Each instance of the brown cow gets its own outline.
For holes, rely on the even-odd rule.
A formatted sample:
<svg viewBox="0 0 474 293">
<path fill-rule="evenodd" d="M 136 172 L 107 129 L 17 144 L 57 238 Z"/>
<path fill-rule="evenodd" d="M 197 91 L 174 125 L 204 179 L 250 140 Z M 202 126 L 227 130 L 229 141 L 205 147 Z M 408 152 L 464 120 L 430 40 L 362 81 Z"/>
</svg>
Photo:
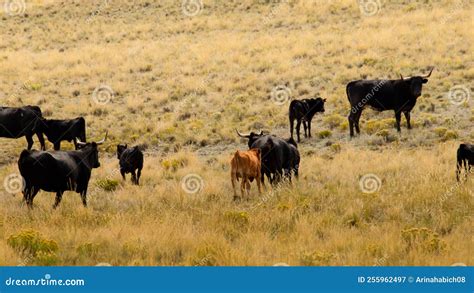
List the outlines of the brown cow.
<svg viewBox="0 0 474 293">
<path fill-rule="evenodd" d="M 251 183 L 255 179 L 257 183 L 259 193 L 261 193 L 261 184 L 260 180 L 261 172 L 261 150 L 257 148 L 253 148 L 248 151 L 236 151 L 231 161 L 231 177 L 232 185 L 234 193 L 234 200 L 238 198 L 235 188 L 235 181 L 242 177 L 241 188 L 242 199 L 244 196 L 244 190 L 247 189 L 247 195 L 251 194 L 250 193 L 250 185 L 249 180 Z"/>
</svg>

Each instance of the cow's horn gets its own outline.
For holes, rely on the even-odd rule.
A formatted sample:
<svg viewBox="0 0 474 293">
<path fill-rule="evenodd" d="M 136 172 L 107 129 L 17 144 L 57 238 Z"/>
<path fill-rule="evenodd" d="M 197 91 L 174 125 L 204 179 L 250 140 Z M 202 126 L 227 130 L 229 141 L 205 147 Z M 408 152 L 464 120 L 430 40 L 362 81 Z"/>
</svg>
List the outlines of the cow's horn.
<svg viewBox="0 0 474 293">
<path fill-rule="evenodd" d="M 235 129 L 238 135 L 243 138 L 248 138 L 251 136 L 249 135 L 244 135 L 240 133 L 237 129 Z"/>
<path fill-rule="evenodd" d="M 76 136 L 75 140 L 77 145 L 81 145 L 82 146 L 86 145 L 86 142 L 83 142 L 78 138 Z"/>
<path fill-rule="evenodd" d="M 103 139 L 95 144 L 100 145 L 102 144 L 106 141 L 108 133 L 108 130 L 105 135 L 104 139 Z"/>
<path fill-rule="evenodd" d="M 434 66 L 430 71 L 428 75 L 424 76 L 425 78 L 429 78 L 431 75 L 434 69 Z"/>
<path fill-rule="evenodd" d="M 403 75 L 401 73 L 400 76 L 401 80 L 404 80 Z"/>
</svg>

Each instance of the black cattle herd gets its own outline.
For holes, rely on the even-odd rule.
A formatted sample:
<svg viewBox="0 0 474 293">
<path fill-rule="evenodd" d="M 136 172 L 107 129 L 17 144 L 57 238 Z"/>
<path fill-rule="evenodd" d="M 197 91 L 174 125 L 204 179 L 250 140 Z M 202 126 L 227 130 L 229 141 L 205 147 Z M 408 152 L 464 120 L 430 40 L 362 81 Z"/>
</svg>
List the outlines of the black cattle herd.
<svg viewBox="0 0 474 293">
<path fill-rule="evenodd" d="M 27 148 L 21 152 L 18 162 L 19 171 L 24 180 L 23 197 L 29 208 L 33 207 L 33 199 L 40 190 L 57 193 L 54 208 L 58 206 L 65 191 L 74 191 L 80 194 L 84 206 L 87 206 L 87 191 L 92 169 L 100 167 L 98 148 L 107 138 L 107 132 L 100 142 L 86 142 L 86 120 L 81 117 L 69 120 L 52 120 L 44 118 L 39 106 L 24 106 L 19 108 L 7 107 L 0 107 L 0 137 L 9 138 L 27 137 Z M 303 123 L 305 137 L 311 137 L 311 122 L 315 114 L 324 112 L 326 99 L 313 98 L 291 101 L 289 107 L 290 139 L 284 139 L 264 132 L 245 134 L 236 131 L 240 137 L 247 139 L 249 149 L 257 148 L 261 150 L 261 180 L 263 184 L 265 175 L 271 183 L 276 183 L 285 178 L 291 182 L 292 173 L 297 177 L 300 163 L 300 156 L 296 142 L 293 138 L 295 120 L 297 139 L 300 143 L 300 128 Z M 347 83 L 346 92 L 351 108 L 348 119 L 349 123 L 350 136 L 354 137 L 354 130 L 360 134 L 359 121 L 364 108 L 369 107 L 378 111 L 394 110 L 396 120 L 396 128 L 400 133 L 400 122 L 402 112 L 407 120 L 407 127 L 411 129 L 410 114 L 422 92 L 422 86 L 428 82 L 433 69 L 425 76 L 417 76 L 392 80 L 358 80 Z M 132 173 L 132 182 L 138 186 L 144 161 L 142 150 L 137 146 L 130 148 L 126 145 L 118 144 L 117 149 L 121 176 L 125 179 L 125 173 Z M 457 162 L 456 175 L 458 182 L 463 169 L 467 174 L 474 165 L 474 145 L 465 143 L 459 146 L 457 153 Z M 69 151 L 60 151 L 61 141 L 74 142 L 75 150 Z M 34 134 L 38 137 L 42 150 L 32 150 Z M 43 133 L 54 146 L 54 150 L 46 151 Z"/>
</svg>

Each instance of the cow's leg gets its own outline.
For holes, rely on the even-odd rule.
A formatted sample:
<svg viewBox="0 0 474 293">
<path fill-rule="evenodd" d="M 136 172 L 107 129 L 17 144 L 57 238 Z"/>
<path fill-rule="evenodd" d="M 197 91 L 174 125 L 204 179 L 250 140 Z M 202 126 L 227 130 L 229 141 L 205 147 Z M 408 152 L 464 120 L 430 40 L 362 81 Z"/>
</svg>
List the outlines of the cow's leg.
<svg viewBox="0 0 474 293">
<path fill-rule="evenodd" d="M 401 112 L 395 112 L 396 123 L 396 127 L 398 132 L 401 132 L 400 124 L 401 120 Z"/>
<path fill-rule="evenodd" d="M 54 150 L 60 150 L 60 146 L 61 142 L 59 141 L 55 143 L 54 144 Z"/>
<path fill-rule="evenodd" d="M 23 190 L 23 201 L 29 206 L 28 204 L 29 198 L 31 192 L 31 188 L 33 187 L 25 186 Z"/>
<path fill-rule="evenodd" d="M 310 118 L 307 123 L 308 123 L 308 137 L 310 138 L 312 137 L 311 132 L 311 125 L 312 121 Z"/>
<path fill-rule="evenodd" d="M 136 174 L 134 169 L 131 173 L 132 174 L 132 178 L 131 179 L 133 184 L 137 184 L 137 179 Z"/>
<path fill-rule="evenodd" d="M 250 191 L 251 185 L 250 187 L 250 182 L 248 179 L 246 182 L 247 199 L 250 198 Z"/>
<path fill-rule="evenodd" d="M 294 167 L 293 170 L 294 174 L 296 179 L 298 179 L 299 173 L 298 167 Z"/>
<path fill-rule="evenodd" d="M 349 113 L 349 117 L 347 117 L 347 120 L 349 120 L 349 133 L 351 137 L 354 137 L 354 115 L 351 110 L 351 113 Z"/>
<path fill-rule="evenodd" d="M 28 208 L 32 209 L 33 207 L 33 200 L 36 195 L 39 191 L 39 188 L 35 188 L 34 186 L 30 188 L 28 193 L 27 194 L 27 198 L 26 200 Z"/>
<path fill-rule="evenodd" d="M 81 196 L 82 202 L 84 207 L 87 207 L 87 186 L 85 190 L 81 192 Z"/>
<path fill-rule="evenodd" d="M 56 209 L 59 205 L 62 199 L 63 191 L 58 191 L 56 194 L 55 202 L 53 206 L 53 209 Z"/>
<path fill-rule="evenodd" d="M 284 175 L 287 180 L 288 178 L 289 183 L 291 184 L 292 182 L 291 169 L 285 169 L 284 171 Z"/>
<path fill-rule="evenodd" d="M 42 133 L 36 133 L 37 136 L 41 146 L 41 150 L 45 150 L 46 149 L 45 146 L 45 141 Z"/>
<path fill-rule="evenodd" d="M 33 145 L 33 140 L 31 135 L 26 135 L 25 138 L 26 136 L 27 144 L 27 149 L 30 150 L 31 150 L 31 149 Z"/>
<path fill-rule="evenodd" d="M 242 177 L 241 186 L 241 196 L 242 200 L 244 197 L 245 189 L 246 179 L 247 181 L 246 176 L 244 176 Z"/>
<path fill-rule="evenodd" d="M 304 137 L 307 138 L 308 136 L 307 131 L 308 125 L 307 127 L 307 123 L 304 119 L 302 122 L 304 130 Z"/>
<path fill-rule="evenodd" d="M 136 184 L 139 185 L 139 181 L 141 176 L 141 172 L 142 168 L 138 168 L 137 173 L 137 175 Z"/>
<path fill-rule="evenodd" d="M 238 198 L 237 195 L 235 188 L 236 174 L 232 172 L 231 175 L 231 181 L 234 194 L 234 200 L 236 200 Z"/>
<path fill-rule="evenodd" d="M 300 132 L 301 124 L 301 120 L 297 120 L 296 130 L 298 142 L 300 142 Z"/>
<path fill-rule="evenodd" d="M 256 179 L 257 186 L 259 194 L 263 193 L 261 191 L 261 183 L 259 179 L 257 178 L 259 177 L 254 178 Z"/>
<path fill-rule="evenodd" d="M 404 114 L 405 117 L 407 122 L 407 127 L 408 129 L 412 129 L 411 124 L 410 118 L 411 118 L 410 116 L 410 112 L 409 111 L 405 111 Z"/>
<path fill-rule="evenodd" d="M 121 175 L 124 181 L 125 179 L 126 181 L 125 175 L 125 171 L 121 169 L 120 170 Z"/>
<path fill-rule="evenodd" d="M 470 172 L 471 167 L 470 163 L 466 158 L 464 161 L 465 172 L 465 176 L 467 180 L 467 177 Z"/>
<path fill-rule="evenodd" d="M 461 171 L 463 167 L 462 164 L 463 164 L 463 160 L 458 160 L 457 164 L 456 173 L 456 178 L 458 182 L 460 181 L 460 177 Z"/>
<path fill-rule="evenodd" d="M 294 120 L 291 116 L 290 118 L 290 133 L 292 139 L 293 137 L 294 121 Z"/>
<path fill-rule="evenodd" d="M 358 135 L 360 135 L 360 120 L 362 112 L 363 111 L 358 111 L 355 115 L 355 129 Z"/>
</svg>

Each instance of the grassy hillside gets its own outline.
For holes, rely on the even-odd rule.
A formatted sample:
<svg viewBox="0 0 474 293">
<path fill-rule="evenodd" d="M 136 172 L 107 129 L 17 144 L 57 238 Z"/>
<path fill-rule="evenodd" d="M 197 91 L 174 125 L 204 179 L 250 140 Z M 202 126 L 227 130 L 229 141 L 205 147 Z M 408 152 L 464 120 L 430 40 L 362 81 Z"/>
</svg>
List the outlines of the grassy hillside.
<svg viewBox="0 0 474 293">
<path fill-rule="evenodd" d="M 0 265 L 94 265 L 101 261 L 117 265 L 271 265 L 282 262 L 292 265 L 448 265 L 459 262 L 473 265 L 472 243 L 473 179 L 458 186 L 454 175 L 457 144 L 474 140 L 472 28 L 473 1 L 459 1 L 333 1 L 205 1 L 201 7 L 182 6 L 182 1 L 20 1 L 10 1 L 0 12 L 0 96 L 1 106 L 40 105 L 46 118 L 86 117 L 89 139 L 99 138 L 108 130 L 110 139 L 101 150 L 101 168 L 93 171 L 89 194 L 90 208 L 83 209 L 77 194 L 67 193 L 58 211 L 51 210 L 54 194 L 39 192 L 32 212 L 23 207 L 16 183 L 17 157 L 27 141 L 0 139 L 0 178 L 7 183 L 0 186 Z M 244 131 L 264 129 L 283 137 L 289 136 L 287 111 L 290 99 L 318 96 L 328 99 L 325 112 L 313 121 L 313 138 L 299 145 L 302 156 L 300 181 L 268 189 L 260 198 L 252 185 L 252 198 L 239 204 L 232 201 L 229 164 L 231 154 L 247 145 L 235 135 L 234 127 Z M 412 114 L 414 129 L 395 133 L 393 112 L 379 113 L 366 109 L 361 120 L 362 136 L 349 141 L 347 117 L 350 109 L 344 89 L 349 81 L 362 78 L 395 78 L 423 74 L 436 67 Z M 114 153 L 116 143 L 147 144 L 142 186 L 136 187 L 121 181 Z M 186 186 L 188 175 L 197 180 Z"/>
</svg>

